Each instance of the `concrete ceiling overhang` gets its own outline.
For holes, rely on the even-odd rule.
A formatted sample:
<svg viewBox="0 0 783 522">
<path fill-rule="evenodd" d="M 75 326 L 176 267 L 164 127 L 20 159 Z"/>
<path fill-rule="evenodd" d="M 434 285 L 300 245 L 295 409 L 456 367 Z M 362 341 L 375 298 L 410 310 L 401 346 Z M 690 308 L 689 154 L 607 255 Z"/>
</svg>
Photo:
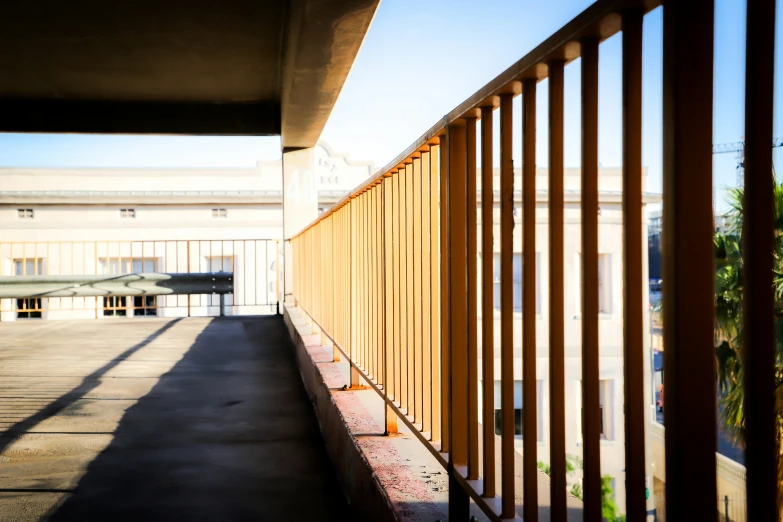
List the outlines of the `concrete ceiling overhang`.
<svg viewBox="0 0 783 522">
<path fill-rule="evenodd" d="M 316 143 L 349 72 L 380 0 L 143 0 L 108 2 L 95 0 L 11 0 L 0 4 L 0 132 L 39 132 L 246 135 L 282 135 L 285 148 L 311 147 Z"/>
</svg>

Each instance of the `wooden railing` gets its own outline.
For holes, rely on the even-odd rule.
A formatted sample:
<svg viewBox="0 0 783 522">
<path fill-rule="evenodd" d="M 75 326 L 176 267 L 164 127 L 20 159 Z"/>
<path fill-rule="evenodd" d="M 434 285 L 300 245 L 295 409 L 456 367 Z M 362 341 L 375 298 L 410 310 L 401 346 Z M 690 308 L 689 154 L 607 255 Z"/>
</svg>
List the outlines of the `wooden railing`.
<svg viewBox="0 0 783 522">
<path fill-rule="evenodd" d="M 523 517 L 526 522 L 539 519 L 536 436 L 523 437 L 523 506 L 515 503 L 514 347 L 512 250 L 516 235 L 522 246 L 522 434 L 537 432 L 536 347 L 536 199 L 536 90 L 538 82 L 548 78 L 549 127 L 548 230 L 548 324 L 551 521 L 566 521 L 566 448 L 563 155 L 564 143 L 564 70 L 581 57 L 581 377 L 584 521 L 601 521 L 601 410 L 599 380 L 598 62 L 600 42 L 622 31 L 623 132 L 615 137 L 623 146 L 622 255 L 623 380 L 626 513 L 630 521 L 647 520 L 646 443 L 650 407 L 645 394 L 645 294 L 642 182 L 642 33 L 644 16 L 662 1 L 600 0 L 453 110 L 395 159 L 293 239 L 295 300 L 352 363 L 352 385 L 365 378 L 387 402 L 390 432 L 398 416 L 449 469 L 451 520 L 468 520 L 468 496 L 493 520 Z M 666 507 L 668 520 L 716 520 L 716 395 L 715 391 L 712 150 L 714 2 L 671 0 L 664 5 L 663 201 L 664 275 L 663 297 L 666 392 Z M 744 348 L 748 520 L 777 520 L 772 269 L 772 104 L 775 1 L 748 1 L 745 150 L 745 307 Z M 500 376 L 495 376 L 494 357 L 479 358 L 478 346 L 495 346 L 493 323 L 477 319 L 492 314 L 493 266 L 485 257 L 478 273 L 477 201 L 492 201 L 493 145 L 499 139 L 500 221 L 498 243 L 493 243 L 492 205 L 482 205 L 481 248 L 486 253 L 500 245 Z M 513 97 L 522 95 L 522 226 L 514 227 L 512 144 Z M 487 406 L 479 417 L 479 396 L 485 405 L 494 402 L 494 380 L 501 381 L 500 476 L 495 473 L 494 412 Z M 493 118 L 500 118 L 500 136 L 493 136 Z"/>
</svg>

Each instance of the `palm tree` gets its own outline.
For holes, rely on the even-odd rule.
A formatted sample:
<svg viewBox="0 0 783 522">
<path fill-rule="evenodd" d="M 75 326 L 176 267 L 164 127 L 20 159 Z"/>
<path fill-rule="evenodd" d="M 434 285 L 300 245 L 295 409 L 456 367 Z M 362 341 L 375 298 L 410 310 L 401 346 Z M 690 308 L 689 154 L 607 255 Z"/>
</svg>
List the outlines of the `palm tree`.
<svg viewBox="0 0 783 522">
<path fill-rule="evenodd" d="M 738 188 L 728 191 L 727 198 L 730 210 L 727 215 L 728 220 L 726 230 L 718 230 L 714 236 L 716 269 L 715 300 L 715 337 L 719 390 L 720 420 L 726 432 L 736 443 L 744 444 L 745 419 L 743 406 L 744 388 L 742 329 L 743 262 L 742 255 L 743 190 Z M 775 223 L 774 270 L 776 353 L 776 402 L 778 455 L 783 454 L 783 185 L 776 181 L 774 188 Z M 780 505 L 783 496 L 783 459 L 778 458 L 778 496 Z"/>
</svg>

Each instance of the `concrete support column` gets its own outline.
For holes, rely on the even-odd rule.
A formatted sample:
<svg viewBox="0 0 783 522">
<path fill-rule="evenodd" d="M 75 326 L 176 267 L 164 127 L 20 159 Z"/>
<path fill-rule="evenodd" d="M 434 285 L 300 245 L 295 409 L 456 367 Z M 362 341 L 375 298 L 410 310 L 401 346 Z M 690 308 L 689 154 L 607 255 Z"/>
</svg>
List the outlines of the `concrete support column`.
<svg viewBox="0 0 783 522">
<path fill-rule="evenodd" d="M 15 321 L 17 318 L 17 314 L 14 301 L 10 299 L 0 299 L 0 322 L 6 322 Z"/>
<path fill-rule="evenodd" d="M 283 150 L 283 233 L 285 241 L 284 262 L 284 280 L 283 284 L 284 300 L 287 305 L 292 304 L 291 295 L 293 291 L 293 260 L 291 243 L 287 241 L 298 233 L 318 216 L 317 184 L 315 169 L 315 148 L 310 148 L 294 150 Z"/>
</svg>

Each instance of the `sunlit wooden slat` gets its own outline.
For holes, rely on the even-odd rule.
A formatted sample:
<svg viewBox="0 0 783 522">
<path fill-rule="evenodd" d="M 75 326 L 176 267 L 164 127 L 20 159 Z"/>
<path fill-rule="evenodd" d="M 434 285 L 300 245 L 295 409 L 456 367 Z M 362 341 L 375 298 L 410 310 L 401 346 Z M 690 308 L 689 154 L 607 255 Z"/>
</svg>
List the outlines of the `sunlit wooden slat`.
<svg viewBox="0 0 783 522">
<path fill-rule="evenodd" d="M 478 407 L 478 320 L 477 249 L 477 155 L 476 131 L 477 119 L 473 117 L 465 118 L 466 144 L 465 154 L 466 160 L 466 227 L 467 241 L 466 246 L 467 294 L 467 363 L 466 376 L 467 407 L 468 465 L 467 478 L 471 480 L 479 479 L 479 430 Z"/>
<path fill-rule="evenodd" d="M 536 330 L 536 294 L 537 290 L 536 265 L 536 98 L 536 79 L 526 79 L 523 83 L 522 123 L 523 131 L 523 174 L 522 178 L 523 214 L 522 220 L 523 268 L 523 341 L 522 349 L 523 359 L 523 471 L 524 521 L 529 522 L 536 522 L 538 518 L 538 485 L 537 449 L 538 442 L 537 421 Z"/>
<path fill-rule="evenodd" d="M 483 462 L 482 477 L 484 482 L 483 497 L 493 498 L 496 493 L 495 464 L 494 375 L 494 283 L 493 279 L 494 259 L 494 242 L 493 137 L 493 106 L 486 106 L 481 109 L 481 275 L 482 369 L 482 422 Z"/>
<path fill-rule="evenodd" d="M 451 442 L 450 461 L 456 466 L 467 465 L 467 413 L 468 407 L 467 384 L 467 275 L 466 160 L 466 131 L 464 123 L 448 128 L 449 138 L 448 193 L 448 252 L 450 299 L 448 303 L 451 333 L 448 347 L 450 363 L 450 394 Z"/>
<path fill-rule="evenodd" d="M 393 322 L 392 333 L 393 338 L 392 347 L 392 361 L 393 383 L 392 387 L 394 399 L 399 405 L 401 392 L 400 381 L 400 357 L 401 335 L 400 300 L 400 252 L 399 185 L 399 174 L 395 172 L 391 176 L 391 198 L 392 262 L 392 286 L 394 290 L 394 297 L 392 315 Z"/>
<path fill-rule="evenodd" d="M 422 228 L 421 224 L 422 206 L 421 192 L 422 186 L 422 163 L 421 158 L 414 158 L 412 168 L 413 234 L 413 254 L 412 258 L 413 274 L 413 297 L 412 302 L 414 325 L 413 331 L 414 335 L 413 350 L 414 366 L 414 388 L 416 400 L 414 422 L 421 424 L 424 406 L 423 377 L 422 309 Z"/>
<path fill-rule="evenodd" d="M 589 38 L 582 41 L 582 77 L 582 136 L 581 219 L 582 241 L 581 266 L 582 302 L 581 306 L 582 324 L 582 423 L 584 462 L 583 495 L 585 520 L 600 520 L 602 502 L 600 468 L 600 443 L 601 431 L 600 422 L 598 318 L 599 310 L 598 275 L 598 54 L 598 40 Z"/>
<path fill-rule="evenodd" d="M 398 191 L 399 225 L 399 263 L 400 279 L 399 288 L 400 328 L 400 403 L 403 411 L 409 411 L 411 397 L 409 393 L 408 381 L 408 372 L 409 358 L 408 353 L 409 345 L 408 341 L 407 288 L 407 271 L 408 267 L 407 260 L 407 250 L 408 246 L 407 235 L 407 191 L 406 187 L 407 179 L 404 167 L 397 172 L 399 186 Z"/>
<path fill-rule="evenodd" d="M 513 242 L 513 192 L 514 188 L 512 146 L 512 106 L 513 98 L 511 94 L 501 94 L 500 99 L 500 187 L 501 209 L 500 238 L 500 276 L 501 370 L 501 410 L 502 414 L 501 441 L 502 479 L 501 485 L 502 507 L 502 518 L 511 518 L 515 516 L 515 493 L 514 444 L 515 436 L 513 374 L 514 351 L 513 340 L 513 286 L 512 282 Z"/>
<path fill-rule="evenodd" d="M 440 145 L 431 147 L 430 153 L 430 226 L 431 276 L 430 303 L 431 307 L 431 353 L 432 415 L 431 438 L 433 442 L 441 440 L 442 431 L 441 390 L 441 315 L 440 284 L 441 280 L 440 235 L 440 185 L 441 181 L 440 158 Z"/>
<path fill-rule="evenodd" d="M 449 419 L 450 399 L 448 386 L 450 370 L 449 354 L 450 338 L 450 318 L 448 307 L 450 300 L 450 290 L 449 286 L 450 274 L 450 267 L 448 253 L 448 202 L 447 177 L 449 161 L 448 148 L 448 133 L 441 137 L 440 152 L 439 200 L 440 212 L 439 226 L 440 246 L 440 275 L 441 305 L 440 310 L 441 354 L 441 429 L 442 439 L 441 450 L 448 453 L 451 449 L 451 438 L 449 428 Z"/>
<path fill-rule="evenodd" d="M 564 64 L 560 61 L 549 63 L 549 196 L 549 351 L 550 433 L 550 468 L 551 518 L 552 522 L 563 522 L 567 521 L 566 500 L 566 451 L 565 386 L 565 351 L 564 222 Z"/>
<path fill-rule="evenodd" d="M 405 301 L 406 311 L 406 358 L 407 366 L 406 379 L 408 399 L 408 406 L 407 415 L 416 419 L 417 411 L 415 379 L 416 364 L 415 349 L 415 341 L 414 302 L 416 298 L 414 291 L 415 268 L 414 263 L 414 202 L 413 167 L 412 161 L 405 165 L 405 218 L 406 226 L 405 230 L 406 244 L 405 252 L 406 270 L 406 297 Z"/>
<path fill-rule="evenodd" d="M 432 265 L 431 222 L 432 202 L 430 193 L 431 189 L 431 154 L 428 150 L 422 153 L 421 163 L 422 167 L 421 198 L 421 248 L 422 254 L 420 266 L 421 274 L 422 355 L 422 381 L 423 397 L 422 432 L 432 432 L 432 404 L 433 400 L 432 359 L 432 344 L 433 340 L 432 327 L 431 291 L 432 287 L 431 277 Z"/>
</svg>

